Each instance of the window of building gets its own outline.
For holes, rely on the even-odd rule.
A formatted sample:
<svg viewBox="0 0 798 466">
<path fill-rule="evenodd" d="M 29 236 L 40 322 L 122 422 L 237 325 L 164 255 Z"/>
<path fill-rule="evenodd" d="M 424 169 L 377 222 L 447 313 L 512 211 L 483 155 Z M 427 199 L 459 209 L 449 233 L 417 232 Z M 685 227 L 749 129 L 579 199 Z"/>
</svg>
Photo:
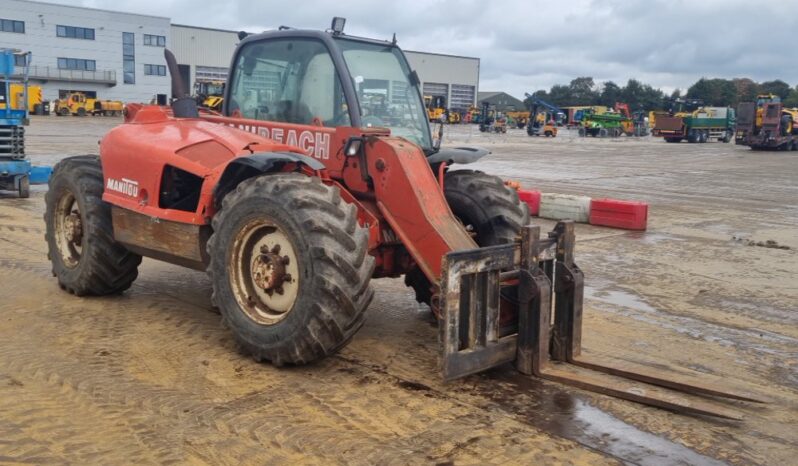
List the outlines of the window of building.
<svg viewBox="0 0 798 466">
<path fill-rule="evenodd" d="M 0 19 L 0 32 L 25 33 L 25 23 L 22 21 L 13 20 L 5 19 Z"/>
<path fill-rule="evenodd" d="M 166 76 L 166 65 L 162 65 L 144 64 L 144 75 L 161 76 Z"/>
<path fill-rule="evenodd" d="M 152 46 L 165 47 L 166 45 L 166 40 L 165 36 L 145 34 L 143 36 L 144 42 L 143 40 L 144 45 L 148 46 Z"/>
<path fill-rule="evenodd" d="M 124 32 L 122 33 L 123 43 L 123 80 L 124 84 L 135 84 L 135 37 L 134 33 Z"/>
<path fill-rule="evenodd" d="M 96 61 L 94 60 L 71 58 L 64 58 L 60 57 L 58 60 L 58 68 L 61 69 L 75 70 L 90 71 L 96 71 Z"/>
<path fill-rule="evenodd" d="M 76 27 L 72 26 L 57 25 L 57 36 L 60 37 L 93 40 L 95 39 L 95 30 L 91 28 Z"/>
<path fill-rule="evenodd" d="M 17 54 L 15 55 L 14 56 L 15 66 L 20 67 L 24 67 L 26 64 L 26 56 L 28 55 L 22 54 Z"/>
</svg>

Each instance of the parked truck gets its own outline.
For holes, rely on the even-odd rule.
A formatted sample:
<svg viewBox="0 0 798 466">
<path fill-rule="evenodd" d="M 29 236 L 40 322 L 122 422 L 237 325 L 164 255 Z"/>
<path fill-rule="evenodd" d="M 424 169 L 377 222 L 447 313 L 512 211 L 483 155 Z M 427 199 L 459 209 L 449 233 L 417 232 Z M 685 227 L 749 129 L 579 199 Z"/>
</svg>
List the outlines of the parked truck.
<svg viewBox="0 0 798 466">
<path fill-rule="evenodd" d="M 121 115 L 125 105 L 120 101 L 102 100 L 90 97 L 83 93 L 77 92 L 67 94 L 65 98 L 54 101 L 53 109 L 58 116 L 80 116 L 93 115 L 114 116 Z"/>
<path fill-rule="evenodd" d="M 735 144 L 746 145 L 756 150 L 798 150 L 798 127 L 794 124 L 798 118 L 798 108 L 786 108 L 777 96 L 769 95 L 758 96 L 757 102 L 745 102 L 739 104 Z"/>
<path fill-rule="evenodd" d="M 727 143 L 733 139 L 736 118 L 735 110 L 729 107 L 700 107 L 691 112 L 664 113 L 656 115 L 655 125 L 652 131 L 652 136 L 664 138 L 666 142 L 677 143 L 686 140 L 691 143 L 702 143 L 714 140 Z"/>
</svg>

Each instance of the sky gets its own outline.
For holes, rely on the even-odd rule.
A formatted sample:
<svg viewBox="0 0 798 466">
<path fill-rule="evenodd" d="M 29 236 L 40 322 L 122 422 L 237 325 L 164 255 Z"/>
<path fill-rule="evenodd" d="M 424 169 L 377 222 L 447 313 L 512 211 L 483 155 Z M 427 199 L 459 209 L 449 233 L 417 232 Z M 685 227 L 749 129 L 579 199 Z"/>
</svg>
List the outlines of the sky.
<svg viewBox="0 0 798 466">
<path fill-rule="evenodd" d="M 722 78 L 748 77 L 758 81 L 781 79 L 794 86 L 798 83 L 798 0 L 573 0 L 563 1 L 513 0 L 409 0 L 386 2 L 371 0 L 301 0 L 292 2 L 268 0 L 47 0 L 51 2 L 170 17 L 173 23 L 254 32 L 268 30 L 284 25 L 298 28 L 327 29 L 333 16 L 347 17 L 345 33 L 389 40 L 395 32 L 403 49 L 479 57 L 481 61 L 480 91 L 505 91 L 517 97 L 558 84 L 566 84 L 575 77 L 590 76 L 598 83 L 610 80 L 622 85 L 633 77 L 669 93 L 678 88 L 684 90 L 701 77 Z"/>
</svg>

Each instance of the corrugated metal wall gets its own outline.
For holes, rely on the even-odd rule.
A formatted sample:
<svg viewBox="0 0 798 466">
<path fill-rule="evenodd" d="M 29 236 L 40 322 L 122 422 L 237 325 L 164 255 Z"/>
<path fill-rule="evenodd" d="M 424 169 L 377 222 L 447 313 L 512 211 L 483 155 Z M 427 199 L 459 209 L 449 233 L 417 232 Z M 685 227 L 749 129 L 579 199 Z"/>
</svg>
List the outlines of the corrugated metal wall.
<svg viewBox="0 0 798 466">
<path fill-rule="evenodd" d="M 176 57 L 179 64 L 189 65 L 191 69 L 190 84 L 193 88 L 197 67 L 228 68 L 235 48 L 239 41 L 236 32 L 178 25 L 172 24 L 171 33 L 172 50 Z"/>
</svg>

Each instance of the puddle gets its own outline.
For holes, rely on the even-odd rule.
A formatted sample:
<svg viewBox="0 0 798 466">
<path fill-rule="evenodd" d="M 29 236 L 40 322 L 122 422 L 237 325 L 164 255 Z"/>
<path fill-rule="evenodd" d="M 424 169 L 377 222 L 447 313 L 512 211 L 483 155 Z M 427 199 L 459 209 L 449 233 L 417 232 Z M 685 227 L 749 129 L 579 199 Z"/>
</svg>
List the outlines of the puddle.
<svg viewBox="0 0 798 466">
<path fill-rule="evenodd" d="M 499 404 L 510 413 L 521 418 L 527 423 L 553 435 L 571 440 L 629 463 L 644 465 L 720 465 L 724 463 L 696 452 L 682 445 L 639 429 L 591 405 L 579 397 L 549 384 L 522 376 L 494 371 L 489 374 L 492 383 L 485 385 L 480 394 Z"/>
<path fill-rule="evenodd" d="M 603 302 L 620 306 L 639 310 L 650 313 L 656 313 L 660 311 L 644 302 L 636 295 L 626 292 L 618 290 L 598 290 L 589 286 L 584 286 L 584 294 L 585 298 L 592 299 Z"/>
<path fill-rule="evenodd" d="M 639 240 L 645 244 L 651 245 L 660 243 L 664 241 L 673 241 L 682 242 L 686 239 L 675 236 L 662 233 L 632 232 L 634 233 L 627 233 L 626 237 Z"/>
</svg>

